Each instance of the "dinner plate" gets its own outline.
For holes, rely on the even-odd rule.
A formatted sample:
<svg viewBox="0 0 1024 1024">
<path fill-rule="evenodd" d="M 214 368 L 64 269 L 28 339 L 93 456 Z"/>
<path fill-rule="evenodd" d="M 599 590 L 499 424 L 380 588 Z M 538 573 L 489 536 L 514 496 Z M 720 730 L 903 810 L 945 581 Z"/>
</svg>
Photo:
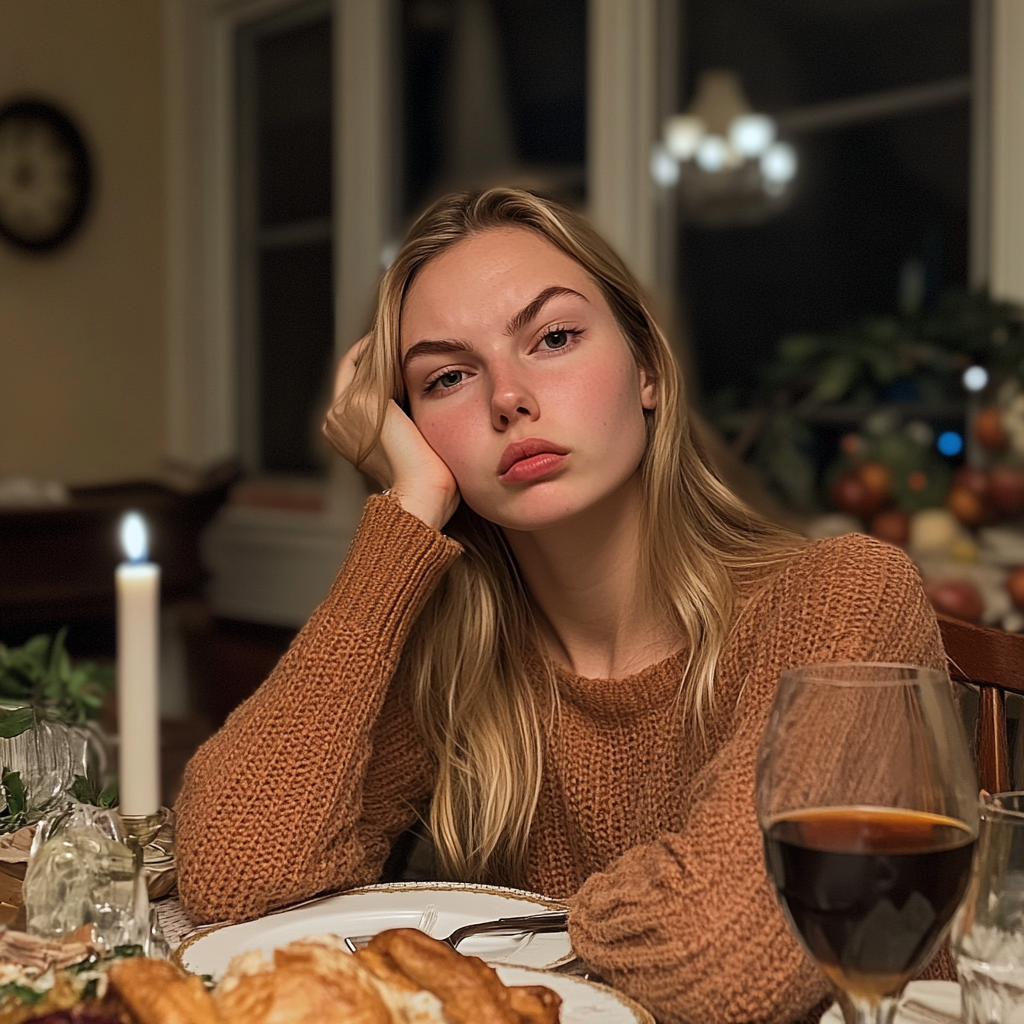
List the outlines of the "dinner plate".
<svg viewBox="0 0 1024 1024">
<path fill-rule="evenodd" d="M 571 975 L 558 974 L 527 968 L 497 965 L 496 969 L 501 981 L 508 986 L 542 985 L 554 990 L 563 1000 L 560 1013 L 560 1024 L 655 1024 L 653 1016 L 639 1004 L 611 988 Z"/>
<path fill-rule="evenodd" d="M 441 939 L 461 926 L 506 917 L 531 915 L 540 911 L 565 909 L 564 904 L 521 890 L 460 883 L 427 883 L 380 884 L 320 898 L 245 923 L 213 927 L 186 939 L 173 956 L 186 971 L 220 978 L 235 954 L 258 949 L 269 955 L 274 949 L 310 935 L 333 934 L 341 937 L 371 934 L 390 928 L 417 927 L 428 905 L 436 907 L 436 920 L 429 932 Z M 493 935 L 469 937 L 459 945 L 460 952 L 479 956 L 489 962 L 550 970 L 574 957 L 566 931 L 524 936 Z"/>
<path fill-rule="evenodd" d="M 935 1024 L 944 1017 L 952 1024 L 962 1021 L 960 986 L 955 982 L 933 980 L 911 982 L 907 985 L 895 1018 L 895 1024 Z M 820 1019 L 822 1024 L 844 1024 L 843 1016 L 838 1004 L 833 1004 Z"/>
</svg>

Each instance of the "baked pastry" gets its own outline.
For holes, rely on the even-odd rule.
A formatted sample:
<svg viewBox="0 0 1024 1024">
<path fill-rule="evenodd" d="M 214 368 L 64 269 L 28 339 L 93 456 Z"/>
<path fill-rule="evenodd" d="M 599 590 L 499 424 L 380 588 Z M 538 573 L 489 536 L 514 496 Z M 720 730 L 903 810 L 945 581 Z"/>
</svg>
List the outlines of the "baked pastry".
<svg viewBox="0 0 1024 1024">
<path fill-rule="evenodd" d="M 298 941 L 274 952 L 272 964 L 266 963 L 261 953 L 249 953 L 235 958 L 215 992 L 214 1000 L 221 1024 L 399 1024 L 368 974 L 331 936 L 323 940 Z"/>
<path fill-rule="evenodd" d="M 460 954 L 447 945 L 415 929 L 393 929 L 377 934 L 366 947 L 353 956 L 383 981 L 396 984 L 396 976 L 404 977 L 416 988 L 428 991 L 440 1000 L 443 1019 L 450 1024 L 557 1024 L 561 1000 L 554 991 L 541 987 L 510 988 L 503 985 L 496 972 L 479 958 Z"/>
<path fill-rule="evenodd" d="M 168 962 L 139 957 L 89 966 L 87 975 L 79 969 L 52 973 L 53 983 L 47 990 L 25 990 L 32 999 L 0 1004 L 0 1024 L 16 1024 L 41 1019 L 40 1024 L 255 1024 L 559 1024 L 559 995 L 542 986 L 505 987 L 494 970 L 477 957 L 464 956 L 415 929 L 398 929 L 379 933 L 365 949 L 351 955 L 335 935 L 310 937 L 275 950 L 270 961 L 258 950 L 236 956 L 212 994 L 199 976 L 189 976 Z M 6 966 L 29 985 L 42 978 L 39 967 Z M 30 944 L 29 959 L 40 960 L 54 954 Z"/>
<path fill-rule="evenodd" d="M 218 1014 L 201 978 L 186 975 L 175 966 L 165 961 L 139 957 L 119 961 L 110 967 L 108 976 L 111 988 L 138 1024 L 221 1024 Z"/>
</svg>

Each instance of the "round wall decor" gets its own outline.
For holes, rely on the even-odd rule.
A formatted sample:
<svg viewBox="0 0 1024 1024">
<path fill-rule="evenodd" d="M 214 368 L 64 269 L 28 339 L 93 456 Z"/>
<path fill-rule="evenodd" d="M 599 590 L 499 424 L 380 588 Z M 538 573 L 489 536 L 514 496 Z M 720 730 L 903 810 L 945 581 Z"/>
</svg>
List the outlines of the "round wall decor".
<svg viewBox="0 0 1024 1024">
<path fill-rule="evenodd" d="M 88 153 L 81 135 L 66 114 L 44 101 L 21 99 L 0 108 L 0 236 L 24 250 L 49 251 L 67 240 L 81 223 L 89 202 L 91 175 Z"/>
</svg>

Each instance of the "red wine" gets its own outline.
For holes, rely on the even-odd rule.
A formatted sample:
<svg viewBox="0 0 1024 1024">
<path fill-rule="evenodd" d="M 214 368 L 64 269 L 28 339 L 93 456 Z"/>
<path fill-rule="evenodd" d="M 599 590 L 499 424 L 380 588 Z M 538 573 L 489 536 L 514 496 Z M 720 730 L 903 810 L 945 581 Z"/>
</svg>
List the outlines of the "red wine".
<svg viewBox="0 0 1024 1024">
<path fill-rule="evenodd" d="M 962 823 L 946 817 L 914 811 L 865 807 L 838 807 L 797 812 L 774 820 L 765 834 L 766 862 L 784 912 L 810 954 L 837 987 L 869 1001 L 896 993 L 926 963 L 935 950 L 968 884 L 975 838 Z"/>
</svg>

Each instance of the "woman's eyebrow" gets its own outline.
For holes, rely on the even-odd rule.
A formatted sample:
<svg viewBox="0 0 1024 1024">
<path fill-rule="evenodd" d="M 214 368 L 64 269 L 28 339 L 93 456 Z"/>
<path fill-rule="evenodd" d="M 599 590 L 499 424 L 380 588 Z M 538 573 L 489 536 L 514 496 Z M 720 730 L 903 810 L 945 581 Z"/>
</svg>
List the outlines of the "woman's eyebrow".
<svg viewBox="0 0 1024 1024">
<path fill-rule="evenodd" d="M 506 334 L 510 336 L 515 334 L 536 317 L 544 306 L 551 298 L 561 295 L 571 295 L 589 301 L 580 293 L 570 288 L 562 286 L 550 286 L 542 291 L 528 304 L 510 318 L 506 325 Z"/>
<path fill-rule="evenodd" d="M 510 318 L 506 325 L 506 333 L 510 336 L 515 334 L 536 317 L 549 300 L 560 295 L 574 296 L 588 302 L 585 296 L 573 289 L 562 286 L 550 286 L 542 291 L 529 303 Z M 402 361 L 403 370 L 407 368 L 411 361 L 418 357 L 430 354 L 443 354 L 470 351 L 472 347 L 464 342 L 453 340 L 424 340 L 413 345 L 405 355 Z"/>
<path fill-rule="evenodd" d="M 470 350 L 470 346 L 464 342 L 452 340 L 424 340 L 413 345 L 405 355 L 402 363 L 403 369 L 407 368 L 410 362 L 417 357 L 430 354 L 444 354 L 454 352 L 464 352 Z"/>
</svg>

